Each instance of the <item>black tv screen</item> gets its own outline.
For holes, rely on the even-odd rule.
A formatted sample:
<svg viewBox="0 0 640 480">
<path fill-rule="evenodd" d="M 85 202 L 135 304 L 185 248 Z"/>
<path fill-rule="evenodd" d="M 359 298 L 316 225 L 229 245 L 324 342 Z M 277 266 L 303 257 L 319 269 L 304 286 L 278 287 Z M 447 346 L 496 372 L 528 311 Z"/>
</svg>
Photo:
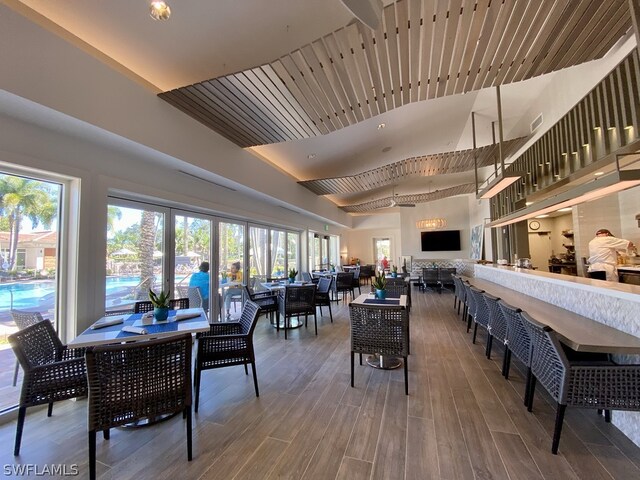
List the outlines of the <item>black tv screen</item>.
<svg viewBox="0 0 640 480">
<path fill-rule="evenodd" d="M 421 241 L 422 251 L 457 251 L 461 250 L 460 243 L 460 230 L 445 230 L 443 231 L 435 231 L 421 232 Z"/>
</svg>

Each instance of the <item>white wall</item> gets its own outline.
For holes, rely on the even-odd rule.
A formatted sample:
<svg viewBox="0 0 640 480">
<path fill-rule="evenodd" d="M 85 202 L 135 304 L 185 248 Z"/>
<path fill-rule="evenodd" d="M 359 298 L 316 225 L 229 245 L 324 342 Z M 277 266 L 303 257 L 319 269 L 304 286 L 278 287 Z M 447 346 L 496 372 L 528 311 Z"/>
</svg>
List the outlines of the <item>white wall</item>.
<svg viewBox="0 0 640 480">
<path fill-rule="evenodd" d="M 469 207 L 469 227 L 470 229 L 477 225 L 484 225 L 490 218 L 490 202 L 487 200 L 479 200 L 473 195 L 468 195 Z M 491 229 L 485 227 L 484 232 L 484 260 L 493 261 L 492 248 Z"/>
</svg>

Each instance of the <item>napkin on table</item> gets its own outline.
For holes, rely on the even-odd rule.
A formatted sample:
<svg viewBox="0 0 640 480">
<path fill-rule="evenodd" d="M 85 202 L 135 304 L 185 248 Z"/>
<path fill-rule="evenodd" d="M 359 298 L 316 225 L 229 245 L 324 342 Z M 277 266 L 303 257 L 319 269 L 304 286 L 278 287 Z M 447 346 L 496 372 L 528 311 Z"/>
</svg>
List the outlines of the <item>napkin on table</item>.
<svg viewBox="0 0 640 480">
<path fill-rule="evenodd" d="M 179 321 L 189 319 L 196 318 L 200 316 L 200 313 L 177 313 L 175 317 L 175 321 Z"/>
<path fill-rule="evenodd" d="M 141 334 L 147 334 L 147 330 L 143 328 L 139 327 L 130 326 L 126 326 L 121 329 L 121 331 L 130 333 Z"/>
<path fill-rule="evenodd" d="M 93 324 L 90 328 L 94 330 L 123 323 L 124 321 L 124 316 L 115 316 L 111 318 L 108 317 L 104 319 L 99 320 Z"/>
</svg>

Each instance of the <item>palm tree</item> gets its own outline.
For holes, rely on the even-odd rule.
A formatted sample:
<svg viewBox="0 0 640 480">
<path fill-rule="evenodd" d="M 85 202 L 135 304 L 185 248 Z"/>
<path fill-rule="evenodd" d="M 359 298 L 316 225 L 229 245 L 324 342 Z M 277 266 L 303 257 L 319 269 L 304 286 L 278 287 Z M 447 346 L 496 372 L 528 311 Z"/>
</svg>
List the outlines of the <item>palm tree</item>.
<svg viewBox="0 0 640 480">
<path fill-rule="evenodd" d="M 9 254 L 7 260 L 10 270 L 14 270 L 16 266 L 18 241 L 22 222 L 25 217 L 30 219 L 34 228 L 40 223 L 48 230 L 57 214 L 58 201 L 46 183 L 15 176 L 0 175 L 0 215 L 8 219 L 9 241 Z"/>
<path fill-rule="evenodd" d="M 140 272 L 142 283 L 140 286 L 142 292 L 146 292 L 153 287 L 154 280 L 153 261 L 153 254 L 155 247 L 156 226 L 155 223 L 155 212 L 146 210 L 142 212 L 140 228 L 140 236 L 138 246 L 140 261 Z"/>
</svg>

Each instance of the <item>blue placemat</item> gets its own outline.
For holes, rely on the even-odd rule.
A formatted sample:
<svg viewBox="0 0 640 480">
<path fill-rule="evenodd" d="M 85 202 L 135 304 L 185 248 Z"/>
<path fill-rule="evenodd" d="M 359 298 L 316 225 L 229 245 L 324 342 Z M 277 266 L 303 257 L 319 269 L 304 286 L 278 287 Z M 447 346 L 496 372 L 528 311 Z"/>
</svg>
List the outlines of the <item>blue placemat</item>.
<svg viewBox="0 0 640 480">
<path fill-rule="evenodd" d="M 364 302 L 366 304 L 370 304 L 389 305 L 400 305 L 400 300 L 398 299 L 365 299 Z"/>
<path fill-rule="evenodd" d="M 173 321 L 157 323 L 142 326 L 147 332 L 147 334 L 153 334 L 178 331 L 178 322 Z M 125 325 L 133 325 L 138 320 L 142 318 L 143 314 L 139 313 L 140 314 L 132 314 L 125 323 Z M 121 331 L 115 338 L 126 338 L 139 336 L 139 334 Z M 169 319 L 177 314 L 177 310 L 169 310 Z M 123 325 L 118 325 L 121 329 Z"/>
</svg>

